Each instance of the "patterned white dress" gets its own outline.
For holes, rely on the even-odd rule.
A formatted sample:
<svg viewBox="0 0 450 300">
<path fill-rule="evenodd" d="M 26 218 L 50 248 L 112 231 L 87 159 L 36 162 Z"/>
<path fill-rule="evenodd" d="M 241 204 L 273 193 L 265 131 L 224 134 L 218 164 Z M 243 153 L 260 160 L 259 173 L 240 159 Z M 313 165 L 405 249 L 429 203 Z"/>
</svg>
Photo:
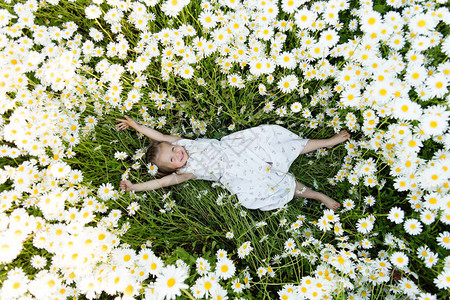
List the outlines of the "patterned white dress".
<svg viewBox="0 0 450 300">
<path fill-rule="evenodd" d="M 182 139 L 172 144 L 183 146 L 186 150 L 189 156 L 187 163 L 176 173 L 193 173 L 197 179 L 218 181 L 224 185 L 231 193 L 236 195 L 240 203 L 245 207 L 249 209 L 271 210 L 281 208 L 293 198 L 295 190 L 295 178 L 288 172 L 291 165 L 307 144 L 308 139 L 303 139 L 290 131 L 278 125 L 262 125 L 233 133 L 220 139 Z"/>
</svg>

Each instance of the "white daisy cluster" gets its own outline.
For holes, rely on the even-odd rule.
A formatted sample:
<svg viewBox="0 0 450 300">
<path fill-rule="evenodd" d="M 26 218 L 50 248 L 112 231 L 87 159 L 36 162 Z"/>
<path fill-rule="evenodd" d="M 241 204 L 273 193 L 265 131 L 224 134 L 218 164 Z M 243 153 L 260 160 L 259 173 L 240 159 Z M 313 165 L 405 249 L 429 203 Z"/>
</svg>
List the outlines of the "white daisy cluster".
<svg viewBox="0 0 450 300">
<path fill-rule="evenodd" d="M 397 293 L 400 284 L 388 284 L 391 280 L 390 273 L 393 269 L 393 264 L 397 269 L 403 266 L 395 261 L 391 263 L 386 251 L 380 251 L 377 258 L 368 258 L 368 254 L 363 251 L 355 251 L 362 247 L 357 243 L 346 243 L 347 238 L 343 238 L 341 243 L 336 248 L 330 244 L 326 244 L 314 238 L 310 238 L 297 246 L 296 241 L 299 241 L 298 237 L 287 239 L 285 245 L 285 249 L 291 253 L 282 256 L 300 257 L 308 260 L 311 264 L 316 265 L 311 275 L 302 277 L 300 284 L 296 285 L 292 284 L 288 284 L 278 291 L 279 296 L 283 299 L 322 299 L 330 298 L 345 290 L 349 297 L 362 298 L 370 298 L 372 288 L 377 285 L 381 285 L 389 290 L 393 293 Z M 403 271 L 410 273 L 406 267 Z M 403 255 L 399 250 L 398 255 Z"/>
<path fill-rule="evenodd" d="M 95 139 L 95 127 L 101 118 L 112 110 L 129 111 L 147 95 L 157 109 L 173 109 L 179 101 L 164 91 L 145 91 L 148 79 L 146 70 L 157 65 L 162 79 L 168 81 L 175 76 L 208 87 L 207 77 L 200 73 L 203 61 L 213 61 L 226 79 L 223 84 L 240 89 L 255 84 L 262 96 L 293 93 L 309 99 L 278 103 L 276 98 L 268 98 L 262 112 L 282 118 L 296 114 L 305 120 L 301 125 L 313 129 L 325 123 L 337 132 L 343 127 L 364 134 L 360 140 L 351 139 L 344 144 L 348 155 L 332 182 L 337 183 L 346 180 L 355 187 L 385 188 L 380 162 L 389 165 L 395 191 L 406 192 L 412 211 L 396 207 L 390 210 L 386 219 L 401 226 L 406 235 L 420 237 L 427 228 L 438 223 L 450 224 L 449 169 L 450 134 L 448 128 L 450 113 L 448 109 L 450 62 L 434 58 L 450 54 L 450 37 L 443 35 L 438 28 L 449 25 L 449 11 L 442 0 L 432 2 L 388 0 L 383 13 L 378 12 L 371 1 L 291 1 L 235 0 L 201 1 L 196 22 L 188 25 L 183 13 L 191 3 L 185 0 L 101 1 L 77 4 L 92 27 L 80 29 L 73 21 L 55 22 L 43 18 L 39 10 L 59 4 L 59 0 L 43 1 L 27 0 L 19 2 L 6 1 L 0 10 L 0 137 L 0 158 L 6 162 L 0 170 L 0 183 L 11 188 L 0 191 L 0 263 L 10 265 L 24 250 L 47 255 L 32 255 L 31 266 L 37 270 L 31 278 L 21 267 L 10 267 L 0 289 L 0 297 L 7 299 L 26 297 L 68 297 L 83 294 L 90 299 L 104 293 L 132 298 L 140 292 L 142 282 L 151 274 L 158 278 L 146 288 L 145 298 L 174 298 L 187 288 L 188 269 L 184 266 L 167 266 L 149 250 L 137 252 L 120 245 L 119 237 L 129 228 L 128 222 L 121 225 L 121 214 L 108 208 L 103 202 L 120 196 L 111 183 L 103 183 L 95 190 L 83 188 L 83 174 L 63 160 L 76 156 L 72 148 L 88 135 Z M 372 214 L 358 219 L 355 230 L 364 238 L 347 244 L 339 215 L 327 210 L 315 225 L 323 232 L 334 232 L 341 242 L 339 246 L 325 245 L 314 239 L 310 228 L 302 228 L 304 220 L 300 217 L 286 230 L 294 236 L 285 243 L 285 255 L 307 257 L 312 263 L 323 262 L 297 286 L 287 285 L 278 293 L 283 298 L 309 298 L 330 295 L 340 282 L 353 298 L 371 298 L 367 284 L 385 283 L 393 266 L 412 276 L 408 266 L 414 254 L 437 275 L 434 282 L 439 289 L 450 289 L 450 265 L 448 257 L 439 257 L 436 249 L 420 248 L 410 252 L 403 240 L 386 234 L 384 242 L 391 250 L 371 259 L 365 250 L 373 248 L 376 220 Z M 198 280 L 194 288 L 204 297 L 227 297 L 205 287 L 214 286 L 213 280 L 229 278 L 234 265 L 223 257 L 215 264 L 223 271 Z M 433 298 L 421 292 L 411 280 L 403 278 L 390 291 L 392 295 L 401 291 L 411 297 Z M 165 116 L 151 117 L 145 108 L 140 108 L 145 125 L 162 129 L 167 121 Z M 190 120 L 194 132 L 186 135 L 206 134 L 207 124 L 193 116 Z M 437 247 L 449 250 L 450 239 L 448 230 L 436 234 Z M 238 294 L 248 283 L 250 277 L 232 279 L 232 290 Z M 295 239 L 299 233 L 308 240 L 300 246 L 316 245 L 319 252 L 301 250 Z M 338 16 L 350 13 L 348 29 L 356 35 L 340 40 L 346 21 Z M 249 241 L 237 249 L 238 257 L 245 258 L 253 252 Z M 304 84 L 316 81 L 328 83 L 312 94 Z M 168 27 L 161 27 L 155 13 L 160 11 L 170 18 Z M 139 169 L 144 150 L 138 149 L 132 169 Z M 88 104 L 93 105 L 96 116 L 81 117 Z M 431 143 L 436 150 L 423 159 L 422 150 Z M 374 209 L 375 198 L 364 197 L 365 206 Z M 131 215 L 140 207 L 136 202 L 128 208 Z M 344 207 L 350 210 L 356 205 L 349 198 Z M 272 274 L 265 265 L 258 273 Z M 126 153 L 116 153 L 116 159 L 125 159 Z M 321 112 L 315 115 L 313 108 L 320 106 Z M 176 203 L 168 201 L 167 211 Z"/>
<path fill-rule="evenodd" d="M 227 252 L 222 249 L 216 252 L 215 271 L 211 270 L 211 264 L 205 258 L 198 258 L 196 261 L 196 268 L 197 272 L 201 277 L 197 278 L 194 284 L 190 288 L 193 296 L 197 299 L 212 297 L 214 299 L 222 299 L 228 295 L 226 288 L 220 283 L 227 284 L 227 280 L 232 278 L 235 276 L 236 268 L 232 260 L 227 257 Z M 239 280 L 239 276 L 231 280 L 234 281 Z M 244 285 L 241 289 L 245 289 Z"/>
</svg>

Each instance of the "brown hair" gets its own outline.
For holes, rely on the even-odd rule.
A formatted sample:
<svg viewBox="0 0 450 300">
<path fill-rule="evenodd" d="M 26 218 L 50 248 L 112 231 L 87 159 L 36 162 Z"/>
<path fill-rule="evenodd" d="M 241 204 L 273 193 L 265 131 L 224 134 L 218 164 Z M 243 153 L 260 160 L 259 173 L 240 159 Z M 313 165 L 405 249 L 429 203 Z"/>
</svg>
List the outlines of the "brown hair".
<svg viewBox="0 0 450 300">
<path fill-rule="evenodd" d="M 145 160 L 147 164 L 151 163 L 157 166 L 158 167 L 158 171 L 156 175 L 155 176 L 156 178 L 160 178 L 169 175 L 177 170 L 177 169 L 167 167 L 158 165 L 156 162 L 160 151 L 161 144 L 164 143 L 171 145 L 170 143 L 163 141 L 163 142 L 152 140 L 150 145 L 147 149 Z"/>
</svg>

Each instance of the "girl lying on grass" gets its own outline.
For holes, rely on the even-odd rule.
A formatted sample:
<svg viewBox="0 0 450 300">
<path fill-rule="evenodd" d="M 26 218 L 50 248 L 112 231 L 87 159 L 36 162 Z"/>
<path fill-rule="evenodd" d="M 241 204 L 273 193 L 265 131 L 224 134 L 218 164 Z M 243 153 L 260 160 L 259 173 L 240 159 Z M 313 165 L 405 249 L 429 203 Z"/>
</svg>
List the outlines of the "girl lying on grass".
<svg viewBox="0 0 450 300">
<path fill-rule="evenodd" d="M 233 133 L 218 140 L 199 138 L 194 140 L 163 134 L 151 128 L 138 124 L 126 115 L 124 119 L 115 119 L 120 122 L 115 126 L 119 131 L 131 127 L 151 139 L 152 143 L 146 154 L 146 163 L 151 163 L 158 168 L 157 179 L 135 184 L 127 180 L 120 182 L 120 189 L 127 191 L 143 191 L 152 190 L 177 184 L 193 179 L 200 179 L 220 182 L 233 194 L 235 194 L 242 205 L 249 209 L 271 210 L 281 208 L 295 197 L 300 197 L 318 200 L 328 208 L 334 210 L 341 206 L 338 202 L 322 193 L 312 190 L 296 180 L 292 174 L 288 173 L 290 166 L 298 156 L 323 147 L 330 148 L 347 140 L 351 135 L 344 129 L 329 139 L 303 139 L 290 131 L 278 125 L 262 125 Z"/>
</svg>

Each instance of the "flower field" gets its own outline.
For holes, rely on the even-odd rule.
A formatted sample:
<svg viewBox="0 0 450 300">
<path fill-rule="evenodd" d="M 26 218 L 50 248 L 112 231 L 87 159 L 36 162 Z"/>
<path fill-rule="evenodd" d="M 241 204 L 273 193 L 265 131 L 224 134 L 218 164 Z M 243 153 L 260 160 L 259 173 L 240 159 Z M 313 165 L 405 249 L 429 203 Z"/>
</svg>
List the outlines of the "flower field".
<svg viewBox="0 0 450 300">
<path fill-rule="evenodd" d="M 0 7 L 0 300 L 26 299 L 447 299 L 450 294 L 450 161 L 449 103 L 450 65 L 450 12 L 446 1 L 392 0 L 340 0 L 318 1 L 290 0 L 127 0 L 3 0 Z M 341 208 L 335 212 L 306 199 L 294 199 L 280 210 L 265 212 L 245 209 L 220 184 L 203 181 L 192 181 L 168 188 L 140 193 L 119 191 L 119 180 L 138 182 L 153 179 L 153 170 L 142 161 L 149 141 L 134 131 L 117 131 L 114 126 L 124 114 L 163 133 L 192 138 L 216 138 L 261 124 L 279 124 L 305 138 L 326 138 L 345 128 L 352 137 L 341 145 L 299 156 L 290 171 L 304 184 L 327 194 L 341 203 Z"/>
</svg>

